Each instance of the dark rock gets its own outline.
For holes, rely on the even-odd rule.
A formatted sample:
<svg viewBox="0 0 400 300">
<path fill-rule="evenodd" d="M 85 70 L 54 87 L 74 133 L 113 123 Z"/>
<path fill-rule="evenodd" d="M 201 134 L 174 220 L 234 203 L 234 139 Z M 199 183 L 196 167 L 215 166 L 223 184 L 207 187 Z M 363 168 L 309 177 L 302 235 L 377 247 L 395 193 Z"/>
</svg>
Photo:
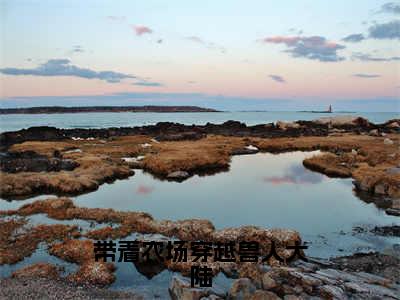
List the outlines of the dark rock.
<svg viewBox="0 0 400 300">
<path fill-rule="evenodd" d="M 162 272 L 162 271 L 166 269 L 165 265 L 158 261 L 152 260 L 150 260 L 146 262 L 134 262 L 134 264 L 138 272 L 145 276 L 148 279 L 150 279 Z"/>
<path fill-rule="evenodd" d="M 23 152 L 6 152 L 0 154 L 0 167 L 1 171 L 10 173 L 25 172 L 57 172 L 63 170 L 70 171 L 74 169 L 80 165 L 78 163 L 70 159 L 62 159 L 60 156 L 48 158 L 47 156 L 38 154 L 32 151 L 27 151 Z"/>
<path fill-rule="evenodd" d="M 254 154 L 259 152 L 259 149 L 257 147 L 250 145 L 249 145 L 244 148 L 234 149 L 231 153 L 231 155 L 239 155 Z"/>
<path fill-rule="evenodd" d="M 229 299 L 242 300 L 248 299 L 255 293 L 256 289 L 255 285 L 252 283 L 250 279 L 246 278 L 242 278 L 235 280 L 229 292 Z"/>
<path fill-rule="evenodd" d="M 208 288 L 192 288 L 189 280 L 183 278 L 175 275 L 171 279 L 169 287 L 169 291 L 170 295 L 173 300 L 198 300 L 204 298 L 212 297 L 213 295 L 222 298 L 226 298 L 226 293 L 221 289 L 215 286 Z"/>
<path fill-rule="evenodd" d="M 388 208 L 385 210 L 386 214 L 396 216 L 400 216 L 400 209 L 392 208 Z"/>
<path fill-rule="evenodd" d="M 393 226 L 382 226 L 380 227 L 376 226 L 370 231 L 372 232 L 379 235 L 388 236 L 395 236 L 400 237 L 400 226 L 396 225 L 391 225 Z"/>
<path fill-rule="evenodd" d="M 174 171 L 176 172 L 172 172 L 167 175 L 167 179 L 174 180 L 182 180 L 186 179 L 191 176 L 190 175 L 188 172 L 184 171 Z"/>
<path fill-rule="evenodd" d="M 192 132 L 188 131 L 190 132 L 186 132 L 171 134 L 162 134 L 155 137 L 157 141 L 172 141 L 191 140 L 198 140 L 205 137 L 206 136 L 204 133 L 196 132 Z"/>
<path fill-rule="evenodd" d="M 320 288 L 321 297 L 322 296 L 328 299 L 347 299 L 347 298 L 344 292 L 341 288 L 336 286 L 325 285 Z"/>
<path fill-rule="evenodd" d="M 329 131 L 338 130 L 343 130 L 347 132 L 359 133 L 363 133 L 367 134 L 372 130 L 376 129 L 380 132 L 392 132 L 397 129 L 389 124 L 396 123 L 400 123 L 400 120 L 391 120 L 390 123 L 378 124 L 374 124 L 363 118 L 356 118 L 348 123 L 322 123 L 318 121 L 297 121 L 294 126 L 284 126 L 284 130 L 273 124 L 261 124 L 250 126 L 240 122 L 231 120 L 221 124 L 191 125 L 185 125 L 177 123 L 167 122 L 160 122 L 154 125 L 135 127 L 104 128 L 98 129 L 62 129 L 44 126 L 30 128 L 12 132 L 5 132 L 0 134 L 0 145 L 3 150 L 14 144 L 26 141 L 54 141 L 71 138 L 108 138 L 116 136 L 139 135 L 147 135 L 155 137 L 160 140 L 180 140 L 191 139 L 195 140 L 203 137 L 208 134 L 216 134 L 230 136 L 246 136 L 270 138 L 279 137 L 322 136 L 327 136 Z"/>
<path fill-rule="evenodd" d="M 385 277 L 392 280 L 399 281 L 400 275 L 400 259 L 396 258 L 396 257 L 379 253 L 357 253 L 350 256 L 339 257 L 331 259 L 333 265 L 332 267 L 338 270 L 343 270 L 357 272 L 363 272 Z"/>
</svg>

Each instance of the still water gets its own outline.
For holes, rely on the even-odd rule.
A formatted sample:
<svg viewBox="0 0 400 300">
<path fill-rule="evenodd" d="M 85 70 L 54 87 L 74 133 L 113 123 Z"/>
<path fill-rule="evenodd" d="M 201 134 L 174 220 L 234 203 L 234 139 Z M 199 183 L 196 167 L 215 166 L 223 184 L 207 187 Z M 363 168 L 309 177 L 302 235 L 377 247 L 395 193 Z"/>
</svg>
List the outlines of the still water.
<svg viewBox="0 0 400 300">
<path fill-rule="evenodd" d="M 361 116 L 375 123 L 382 123 L 390 119 L 399 118 L 399 112 L 380 112 L 334 113 L 330 114 L 318 113 L 296 112 L 221 112 L 199 113 L 134 113 L 128 112 L 116 113 L 109 112 L 105 113 L 85 113 L 51 114 L 26 114 L 0 115 L 0 132 L 9 131 L 13 131 L 34 126 L 52 126 L 60 128 L 97 128 L 138 126 L 154 124 L 158 122 L 175 122 L 189 125 L 193 124 L 200 125 L 208 122 L 219 124 L 229 120 L 234 120 L 243 122 L 248 125 L 252 125 L 280 121 L 312 120 L 327 116 L 346 115 Z"/>
<path fill-rule="evenodd" d="M 128 210 L 149 212 L 155 219 L 170 219 L 175 220 L 193 218 L 202 218 L 210 220 L 217 229 L 247 225 L 254 225 L 270 228 L 289 228 L 299 231 L 304 240 L 311 243 L 308 250 L 309 256 L 326 257 L 353 253 L 351 252 L 390 247 L 392 242 L 400 243 L 400 238 L 394 239 L 383 238 L 370 235 L 352 235 L 353 226 L 400 224 L 398 218 L 389 216 L 372 204 L 367 204 L 354 195 L 351 179 L 333 179 L 321 174 L 307 170 L 302 164 L 303 159 L 318 152 L 293 152 L 281 154 L 262 154 L 239 156 L 233 156 L 230 171 L 203 177 L 195 176 L 181 183 L 177 183 L 158 180 L 140 170 L 131 178 L 104 185 L 96 192 L 75 197 L 75 203 L 80 206 L 89 207 L 111 207 L 117 210 Z"/>
<path fill-rule="evenodd" d="M 400 243 L 400 238 L 391 238 L 375 236 L 371 234 L 352 234 L 353 226 L 367 226 L 400 224 L 399 219 L 386 214 L 372 204 L 367 204 L 355 196 L 351 179 L 334 179 L 308 170 L 301 165 L 304 158 L 314 155 L 319 152 L 292 152 L 280 154 L 270 154 L 262 153 L 253 155 L 233 156 L 230 171 L 203 177 L 195 176 L 181 183 L 161 181 L 137 169 L 135 175 L 125 180 L 119 180 L 111 184 L 103 184 L 97 191 L 73 198 L 76 205 L 84 207 L 103 208 L 131 211 L 142 211 L 150 213 L 154 218 L 176 220 L 194 218 L 209 219 L 217 229 L 247 225 L 254 225 L 270 228 L 287 228 L 299 231 L 304 241 L 310 242 L 307 255 L 318 257 L 328 257 L 349 254 L 359 251 L 382 250 L 390 248 L 393 243 Z M 0 209 L 11 209 L 44 196 L 22 201 L 0 201 Z M 36 218 L 35 222 L 39 222 L 41 218 Z"/>
<path fill-rule="evenodd" d="M 247 225 L 254 225 L 270 228 L 287 228 L 299 231 L 303 240 L 308 243 L 307 256 L 323 258 L 346 255 L 356 252 L 371 251 L 385 251 L 400 243 L 400 237 L 381 237 L 369 233 L 355 234 L 351 231 L 354 226 L 400 225 L 399 218 L 387 215 L 372 204 L 367 204 L 354 195 L 351 179 L 334 179 L 305 169 L 302 164 L 303 159 L 320 152 L 295 152 L 279 154 L 262 154 L 234 156 L 229 171 L 206 177 L 195 176 L 181 183 L 161 181 L 140 170 L 135 170 L 135 175 L 125 180 L 119 180 L 111 184 L 103 184 L 97 191 L 72 198 L 77 206 L 103 208 L 112 208 L 116 210 L 149 212 L 155 219 L 168 219 L 175 220 L 193 218 L 202 218 L 211 220 L 217 229 Z M 117 263 L 116 280 L 110 288 L 115 289 L 135 290 L 149 298 L 168 299 L 168 284 L 175 273 L 165 270 L 150 278 L 130 263 Z M 45 245 L 41 245 L 33 254 L 17 264 L 0 266 L 0 277 L 10 276 L 13 271 L 36 262 L 47 262 L 57 264 L 65 268 L 64 275 L 77 270 L 77 265 L 68 263 L 48 254 Z M 42 223 L 49 224 L 58 223 L 79 225 L 84 232 L 106 225 L 95 224 L 82 220 L 56 221 L 42 214 L 27 217 L 32 225 Z M 42 196 L 20 201 L 10 201 L 0 200 L 0 210 L 17 208 L 25 204 L 47 196 Z M 230 286 L 231 280 L 220 274 L 213 280 L 214 284 L 226 289 Z M 161 240 L 162 236 L 148 235 L 150 239 Z M 123 240 L 132 240 L 138 238 L 136 233 Z"/>
</svg>

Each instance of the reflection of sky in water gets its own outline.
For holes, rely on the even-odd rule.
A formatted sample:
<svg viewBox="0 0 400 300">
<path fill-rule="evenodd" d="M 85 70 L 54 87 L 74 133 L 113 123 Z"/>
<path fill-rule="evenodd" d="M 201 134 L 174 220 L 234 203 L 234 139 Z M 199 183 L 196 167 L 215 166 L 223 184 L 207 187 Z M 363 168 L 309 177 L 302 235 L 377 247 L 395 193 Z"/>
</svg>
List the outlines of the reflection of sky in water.
<svg viewBox="0 0 400 300">
<path fill-rule="evenodd" d="M 172 219 L 203 218 L 211 220 L 217 228 L 246 225 L 256 225 L 268 228 L 290 228 L 299 231 L 304 241 L 308 242 L 309 249 L 305 252 L 310 256 L 323 257 L 346 255 L 356 252 L 375 250 L 380 251 L 390 248 L 395 243 L 400 243 L 400 238 L 376 236 L 368 233 L 352 235 L 351 231 L 353 226 L 369 224 L 378 225 L 399 224 L 398 218 L 387 215 L 372 204 L 367 204 L 353 195 L 351 179 L 333 179 L 321 174 L 309 171 L 303 167 L 302 160 L 316 153 L 293 152 L 282 154 L 259 154 L 232 157 L 231 171 L 203 177 L 195 176 L 181 183 L 161 181 L 137 169 L 134 176 L 125 180 L 119 180 L 112 184 L 104 184 L 95 192 L 75 197 L 74 201 L 76 205 L 86 207 L 112 208 L 117 210 L 146 211 L 158 219 Z M 168 285 L 174 273 L 164 270 L 149 279 L 131 263 L 116 263 L 117 268 L 116 273 L 117 279 L 109 288 L 133 290 L 150 298 L 168 299 Z M 66 268 L 64 275 L 77 269 L 76 265 L 65 262 L 47 253 L 45 245 L 41 244 L 33 255 L 14 265 L 0 266 L 0 277 L 9 276 L 13 271 L 36 262 L 47 262 L 57 264 Z M 107 226 L 81 220 L 60 221 L 51 219 L 42 214 L 27 217 L 31 224 L 45 223 L 77 224 L 84 231 Z M 24 204 L 48 197 L 43 196 L 21 201 L 0 201 L 0 209 L 15 209 Z M 212 282 L 226 289 L 232 282 L 220 273 Z M 124 239 L 135 239 L 136 233 Z"/>
<path fill-rule="evenodd" d="M 17 263 L 12 265 L 7 264 L 0 266 L 0 277 L 6 277 L 10 276 L 13 272 L 17 270 L 31 265 L 37 263 L 47 263 L 51 264 L 58 265 L 62 271 L 61 275 L 64 276 L 72 272 L 75 272 L 78 268 L 77 264 L 67 262 L 54 256 L 49 255 L 47 251 L 47 247 L 45 243 L 40 243 L 37 249 L 34 251 L 32 255 Z"/>
<path fill-rule="evenodd" d="M 303 159 L 316 153 L 293 152 L 275 155 L 269 154 L 246 155 L 233 157 L 230 171 L 203 177 L 195 176 L 181 183 L 160 181 L 138 169 L 131 179 L 118 181 L 114 184 L 101 186 L 97 192 L 84 195 L 75 198 L 76 205 L 92 207 L 111 207 L 120 210 L 146 211 L 158 219 L 172 219 L 203 218 L 211 220 L 217 228 L 246 225 L 256 225 L 268 228 L 289 228 L 297 230 L 309 241 L 313 242 L 315 246 L 310 246 L 310 254 L 323 256 L 341 253 L 337 249 L 352 251 L 352 246 L 365 250 L 383 245 L 382 241 L 376 243 L 367 238 L 361 239 L 356 237 L 339 235 L 340 231 L 350 232 L 354 225 L 367 224 L 383 225 L 398 222 L 397 218 L 387 215 L 372 204 L 368 204 L 358 199 L 352 192 L 352 179 L 333 179 L 321 174 L 305 169 L 302 164 Z M 328 239 L 327 244 L 322 237 Z"/>
<path fill-rule="evenodd" d="M 292 164 L 294 165 L 289 166 L 285 172 L 283 176 L 268 176 L 263 178 L 264 181 L 275 185 L 286 184 L 317 184 L 322 182 L 326 176 L 315 172 L 310 171 L 305 168 L 301 165 L 297 164 Z"/>
<path fill-rule="evenodd" d="M 256 225 L 268 228 L 288 228 L 298 230 L 305 240 L 312 242 L 308 253 L 318 256 L 338 255 L 345 254 L 336 250 L 340 248 L 350 252 L 356 248 L 365 250 L 385 246 L 385 242 L 374 239 L 339 235 L 340 231 L 351 232 L 353 226 L 366 224 L 385 225 L 394 223 L 399 224 L 398 218 L 387 215 L 372 204 L 368 204 L 358 199 L 352 192 L 352 179 L 333 179 L 321 174 L 309 171 L 303 167 L 302 160 L 316 153 L 293 152 L 281 154 L 258 154 L 233 157 L 230 171 L 217 174 L 213 176 L 195 176 L 181 183 L 160 181 L 138 169 L 131 178 L 100 186 L 98 191 L 73 198 L 77 206 L 111 208 L 118 210 L 143 211 L 150 213 L 155 219 L 170 219 L 175 220 L 193 218 L 210 219 L 217 228 L 246 225 Z M 32 199 L 20 202 L 0 202 L 0 209 L 15 208 Z M 387 238 L 383 240 L 400 242 L 398 238 Z"/>
</svg>

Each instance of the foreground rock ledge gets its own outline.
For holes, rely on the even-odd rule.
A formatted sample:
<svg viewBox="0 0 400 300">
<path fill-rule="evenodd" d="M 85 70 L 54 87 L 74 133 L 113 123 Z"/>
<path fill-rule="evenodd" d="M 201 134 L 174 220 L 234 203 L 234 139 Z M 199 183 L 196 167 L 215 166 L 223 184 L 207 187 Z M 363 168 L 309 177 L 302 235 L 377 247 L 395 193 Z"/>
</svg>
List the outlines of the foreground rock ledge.
<svg viewBox="0 0 400 300">
<path fill-rule="evenodd" d="M 235 279 L 228 290 L 223 289 L 214 283 L 213 287 L 207 288 L 191 288 L 189 278 L 174 274 L 169 284 L 169 292 L 172 299 L 190 299 L 194 300 L 207 299 L 314 299 L 400 299 L 400 285 L 395 280 L 364 272 L 362 269 L 357 271 L 344 271 L 336 269 L 347 264 L 337 265 L 337 260 L 342 260 L 346 258 L 338 258 L 333 264 L 328 261 L 322 263 L 317 261 L 307 262 L 298 261 L 289 266 L 282 266 L 270 267 L 263 265 L 257 265 L 250 263 L 242 265 L 239 278 Z M 0 290 L 0 296 L 15 297 L 20 298 L 24 295 L 30 298 L 37 298 L 39 294 L 52 293 L 52 290 L 60 285 L 64 287 L 63 294 L 77 295 L 83 291 L 90 291 L 94 289 L 99 293 L 96 297 L 106 297 L 107 290 L 94 288 L 82 282 L 75 282 L 71 286 L 67 280 L 58 277 L 54 278 L 55 265 L 37 264 L 22 269 L 15 272 L 12 279 L 0 279 L 5 288 Z M 116 299 L 143 299 L 140 295 L 129 293 L 124 293 L 109 291 L 109 295 Z M 50 285 L 49 291 L 43 292 L 43 288 Z M 399 260 L 395 259 L 395 266 L 399 267 Z M 31 286 L 37 286 L 33 290 Z M 9 286 L 15 287 L 10 290 Z M 386 268 L 390 266 L 383 264 Z M 368 254 L 363 255 L 367 258 Z M 356 255 L 353 259 L 357 260 Z"/>
<path fill-rule="evenodd" d="M 93 262 L 93 243 L 90 239 L 115 239 L 122 238 L 134 233 L 156 233 L 186 241 L 194 241 L 198 240 L 215 242 L 236 241 L 259 241 L 262 255 L 268 255 L 272 242 L 275 242 L 277 253 L 283 257 L 289 257 L 291 253 L 285 248 L 289 245 L 293 245 L 297 242 L 301 244 L 301 239 L 297 231 L 282 229 L 268 229 L 252 226 L 245 226 L 237 228 L 229 228 L 217 231 L 209 220 L 192 219 L 175 221 L 165 220 L 155 220 L 148 214 L 141 212 L 122 212 L 111 209 L 98 209 L 76 207 L 70 198 L 55 198 L 44 200 L 39 200 L 23 206 L 17 210 L 0 211 L 0 216 L 26 216 L 43 213 L 52 219 L 63 220 L 79 219 L 95 221 L 99 223 L 108 223 L 119 224 L 118 227 L 105 227 L 87 232 L 85 236 L 89 239 L 73 239 L 81 236 L 81 232 L 76 232 L 77 228 L 64 225 L 41 225 L 31 228 L 24 228 L 25 221 L 11 220 L 0 221 L 0 248 L 5 250 L 0 253 L 0 264 L 14 263 L 31 254 L 36 248 L 40 241 L 47 241 L 51 244 L 50 253 L 68 261 L 78 263 L 81 267 L 80 271 L 87 274 L 95 269 L 100 270 L 104 273 L 112 273 L 112 268 L 101 266 L 86 265 Z M 191 267 L 184 263 L 176 264 L 165 264 L 167 268 L 187 274 Z M 226 271 L 221 264 L 213 264 L 214 272 Z M 26 232 L 16 237 L 12 234 L 17 228 Z M 15 242 L 16 238 L 21 248 L 26 250 L 14 251 Z M 272 258 L 268 262 L 272 264 L 278 264 L 279 262 Z M 114 278 L 105 276 L 105 284 Z M 63 240 L 59 243 L 52 243 L 56 239 Z M 96 283 L 93 278 L 90 283 Z M 232 267 L 237 269 L 237 265 Z M 54 236 L 50 233 L 54 232 Z"/>
<path fill-rule="evenodd" d="M 375 275 L 363 272 L 346 272 L 327 267 L 323 267 L 317 263 L 296 262 L 293 266 L 287 267 L 282 266 L 278 267 L 268 267 L 251 264 L 244 266 L 247 276 L 242 276 L 234 281 L 229 291 L 222 290 L 216 286 L 209 288 L 191 288 L 189 279 L 183 278 L 179 276 L 174 276 L 170 282 L 169 291 L 172 299 L 281 299 L 400 299 L 400 286 L 395 282 L 389 279 Z"/>
</svg>

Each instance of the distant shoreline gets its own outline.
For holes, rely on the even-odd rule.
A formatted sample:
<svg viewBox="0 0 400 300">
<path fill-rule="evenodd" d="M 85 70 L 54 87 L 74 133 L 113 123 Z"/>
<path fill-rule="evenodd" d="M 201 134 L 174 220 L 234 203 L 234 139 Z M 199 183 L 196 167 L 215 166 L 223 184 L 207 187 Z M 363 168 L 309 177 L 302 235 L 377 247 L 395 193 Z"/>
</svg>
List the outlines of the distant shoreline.
<svg viewBox="0 0 400 300">
<path fill-rule="evenodd" d="M 218 112 L 220 111 L 208 108 L 204 108 L 195 106 L 95 106 L 75 107 L 53 106 L 44 106 L 40 107 L 16 108 L 0 108 L 0 114 L 49 114 L 72 113 L 85 113 L 108 112 L 157 112 L 161 113 L 166 112 L 172 112 L 176 113 L 183 112 Z"/>
</svg>

